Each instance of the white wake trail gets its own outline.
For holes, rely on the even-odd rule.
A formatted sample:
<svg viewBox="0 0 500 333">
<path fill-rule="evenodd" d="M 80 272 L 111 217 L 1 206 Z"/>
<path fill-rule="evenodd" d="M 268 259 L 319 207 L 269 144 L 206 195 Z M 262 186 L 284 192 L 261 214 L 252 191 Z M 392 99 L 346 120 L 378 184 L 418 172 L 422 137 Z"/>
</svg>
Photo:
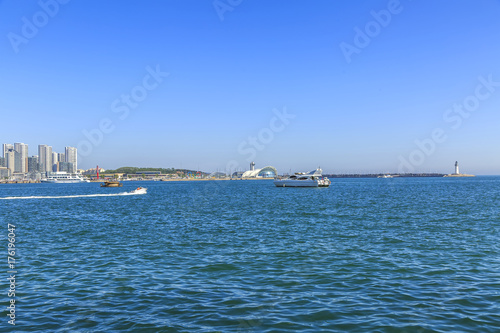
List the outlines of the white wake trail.
<svg viewBox="0 0 500 333">
<path fill-rule="evenodd" d="M 27 199 L 48 199 L 69 198 L 76 198 L 95 197 L 99 197 L 120 196 L 136 195 L 147 194 L 144 192 L 139 192 L 135 193 L 127 192 L 120 192 L 122 193 L 108 194 L 98 194 L 78 195 L 56 196 L 35 196 L 13 197 L 0 197 L 0 200 L 6 200 Z"/>
</svg>

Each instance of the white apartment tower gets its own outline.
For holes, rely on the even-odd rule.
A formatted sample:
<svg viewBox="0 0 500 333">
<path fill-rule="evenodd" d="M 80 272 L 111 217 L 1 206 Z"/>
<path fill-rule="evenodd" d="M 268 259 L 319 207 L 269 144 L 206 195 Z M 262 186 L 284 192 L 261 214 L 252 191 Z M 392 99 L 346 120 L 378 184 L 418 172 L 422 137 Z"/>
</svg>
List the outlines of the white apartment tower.
<svg viewBox="0 0 500 333">
<path fill-rule="evenodd" d="M 39 145 L 38 148 L 39 164 L 40 172 L 51 172 L 53 163 L 52 160 L 52 147 L 47 145 Z"/>
<path fill-rule="evenodd" d="M 77 172 L 77 148 L 73 147 L 65 147 L 65 162 L 71 163 L 72 165 L 71 170 L 72 168 L 72 172 Z"/>
<path fill-rule="evenodd" d="M 14 150 L 20 154 L 20 165 L 18 172 L 27 173 L 28 171 L 28 165 L 27 161 L 28 157 L 28 145 L 23 143 L 14 143 Z"/>
<path fill-rule="evenodd" d="M 55 172 L 59 171 L 58 157 L 58 153 L 54 152 L 52 154 L 52 166 L 51 171 Z"/>
<path fill-rule="evenodd" d="M 5 161 L 6 166 L 10 171 L 11 176 L 16 171 L 15 167 L 16 165 L 15 161 L 16 153 L 14 149 L 9 149 L 6 151 L 4 151 Z"/>
<path fill-rule="evenodd" d="M 5 165 L 10 171 L 11 169 L 11 175 L 15 170 L 15 156 L 13 152 L 15 147 L 11 144 L 3 144 L 2 147 L 2 153 L 5 160 Z"/>
<path fill-rule="evenodd" d="M 14 148 L 15 147 L 11 144 L 3 144 L 2 147 L 2 151 L 3 155 L 2 155 L 5 159 L 6 157 L 6 155 L 9 150 L 13 150 Z"/>
</svg>

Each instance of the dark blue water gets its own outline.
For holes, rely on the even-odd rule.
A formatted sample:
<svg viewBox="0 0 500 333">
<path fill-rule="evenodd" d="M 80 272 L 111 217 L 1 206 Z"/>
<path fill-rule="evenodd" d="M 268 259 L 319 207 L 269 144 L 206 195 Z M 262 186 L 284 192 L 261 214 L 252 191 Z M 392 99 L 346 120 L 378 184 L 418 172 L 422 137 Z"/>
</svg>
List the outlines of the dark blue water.
<svg viewBox="0 0 500 333">
<path fill-rule="evenodd" d="M 15 224 L 17 257 L 16 332 L 83 332 L 97 331 L 164 332 L 451 332 L 500 332 L 500 177 L 477 177 L 473 178 L 334 179 L 331 188 L 311 189 L 276 188 L 270 181 L 145 182 L 126 183 L 123 188 L 100 188 L 98 184 L 26 184 L 0 185 L 0 196 L 56 196 L 124 192 L 141 185 L 149 188 L 147 195 L 13 200 L 0 200 L 0 220 L 2 247 L 7 248 L 7 223 Z M 9 328 L 6 309 L 0 327 Z M 8 305 L 7 291 L 4 287 L 2 304 Z"/>
</svg>

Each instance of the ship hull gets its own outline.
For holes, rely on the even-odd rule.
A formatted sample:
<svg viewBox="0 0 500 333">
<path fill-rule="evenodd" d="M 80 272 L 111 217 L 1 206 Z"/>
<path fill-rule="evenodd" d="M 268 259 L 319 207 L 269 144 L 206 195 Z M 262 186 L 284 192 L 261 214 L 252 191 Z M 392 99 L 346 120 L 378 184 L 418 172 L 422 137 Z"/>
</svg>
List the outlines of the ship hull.
<svg viewBox="0 0 500 333">
<path fill-rule="evenodd" d="M 327 187 L 330 185 L 328 184 L 320 184 L 320 180 L 275 180 L 273 184 L 277 187 Z"/>
</svg>

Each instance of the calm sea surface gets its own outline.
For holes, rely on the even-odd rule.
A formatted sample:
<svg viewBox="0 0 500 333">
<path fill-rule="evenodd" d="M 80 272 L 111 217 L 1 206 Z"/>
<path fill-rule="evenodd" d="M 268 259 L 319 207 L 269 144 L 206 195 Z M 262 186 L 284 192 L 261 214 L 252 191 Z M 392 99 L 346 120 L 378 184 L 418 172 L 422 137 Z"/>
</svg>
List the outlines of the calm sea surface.
<svg viewBox="0 0 500 333">
<path fill-rule="evenodd" d="M 4 250 L 1 330 L 10 327 L 5 307 L 8 303 L 7 222 L 16 225 L 16 332 L 79 332 L 296 332 L 500 332 L 500 177 L 470 178 L 334 179 L 330 188 L 300 189 L 274 187 L 271 181 L 126 182 L 123 188 L 100 188 L 98 184 L 0 184 L 0 197 L 36 196 L 30 199 L 0 199 L 0 233 Z M 35 197 L 118 193 L 131 190 L 140 185 L 148 188 L 147 195 L 56 198 Z"/>
</svg>

